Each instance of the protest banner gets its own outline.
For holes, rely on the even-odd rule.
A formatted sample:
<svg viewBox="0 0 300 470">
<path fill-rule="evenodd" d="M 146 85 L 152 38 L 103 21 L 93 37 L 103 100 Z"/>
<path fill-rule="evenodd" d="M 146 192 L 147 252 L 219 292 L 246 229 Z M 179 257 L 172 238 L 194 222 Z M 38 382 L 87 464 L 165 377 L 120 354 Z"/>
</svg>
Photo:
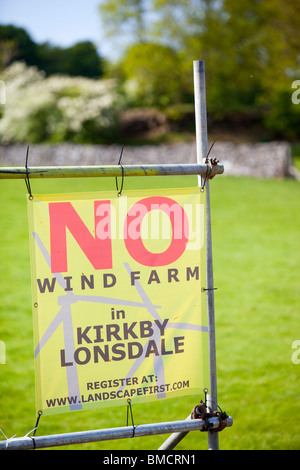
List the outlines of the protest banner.
<svg viewBox="0 0 300 470">
<path fill-rule="evenodd" d="M 28 200 L 32 283 L 37 410 L 47 414 L 127 404 L 128 398 L 134 403 L 199 393 L 209 382 L 208 338 L 206 296 L 202 289 L 206 286 L 205 253 L 205 197 L 199 187 L 193 188 L 150 190 L 130 190 L 118 197 L 116 192 L 38 195 Z"/>
</svg>

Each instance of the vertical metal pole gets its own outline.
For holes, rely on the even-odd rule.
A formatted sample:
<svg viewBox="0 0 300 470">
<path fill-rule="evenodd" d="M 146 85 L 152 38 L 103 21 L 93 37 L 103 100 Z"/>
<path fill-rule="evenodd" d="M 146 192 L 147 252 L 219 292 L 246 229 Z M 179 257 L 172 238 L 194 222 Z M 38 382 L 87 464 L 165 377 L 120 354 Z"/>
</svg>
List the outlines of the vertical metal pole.
<svg viewBox="0 0 300 470">
<path fill-rule="evenodd" d="M 217 408 L 217 384 L 216 361 L 215 326 L 214 301 L 214 294 L 212 248 L 210 202 L 209 181 L 205 181 L 206 201 L 206 256 L 207 298 L 208 320 L 209 349 L 210 385 L 208 401 L 208 405 L 215 409 Z M 197 157 L 197 163 L 203 163 L 208 151 L 207 124 L 206 98 L 205 75 L 205 68 L 204 61 L 193 61 L 194 73 L 194 86 L 195 108 L 196 137 Z M 208 450 L 219 450 L 219 438 L 218 433 L 213 433 L 208 431 Z M 197 184 L 203 184 L 202 178 Z"/>
</svg>

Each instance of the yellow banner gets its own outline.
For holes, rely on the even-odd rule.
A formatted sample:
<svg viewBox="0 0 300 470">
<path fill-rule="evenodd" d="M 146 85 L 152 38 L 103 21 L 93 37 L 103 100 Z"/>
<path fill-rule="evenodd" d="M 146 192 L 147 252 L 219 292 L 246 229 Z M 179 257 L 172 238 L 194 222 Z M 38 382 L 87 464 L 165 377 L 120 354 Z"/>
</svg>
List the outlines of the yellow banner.
<svg viewBox="0 0 300 470">
<path fill-rule="evenodd" d="M 206 297 L 201 288 L 206 286 L 204 230 L 205 212 L 204 197 L 199 188 L 127 191 L 119 197 L 113 192 L 75 194 L 39 195 L 28 201 L 32 278 L 37 410 L 46 414 L 126 404 L 128 399 L 133 403 L 198 393 L 208 386 L 208 345 Z"/>
</svg>

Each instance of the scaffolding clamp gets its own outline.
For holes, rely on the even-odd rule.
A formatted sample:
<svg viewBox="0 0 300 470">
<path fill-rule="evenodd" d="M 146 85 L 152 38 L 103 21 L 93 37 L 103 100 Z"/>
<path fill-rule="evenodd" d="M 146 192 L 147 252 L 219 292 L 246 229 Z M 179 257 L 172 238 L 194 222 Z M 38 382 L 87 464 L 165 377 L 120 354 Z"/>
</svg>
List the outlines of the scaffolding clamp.
<svg viewBox="0 0 300 470">
<path fill-rule="evenodd" d="M 227 418 L 229 418 L 226 412 L 214 410 L 215 411 L 209 411 L 204 402 L 200 399 L 200 404 L 194 407 L 191 412 L 191 419 L 202 419 L 205 423 L 201 430 L 201 432 L 209 431 L 213 433 L 220 432 L 227 426 Z M 213 423 L 209 422 L 209 418 L 218 418 L 219 426 L 214 427 Z"/>
<path fill-rule="evenodd" d="M 218 165 L 219 161 L 218 159 L 214 157 L 215 158 L 210 158 L 208 162 L 207 163 L 207 174 L 206 179 L 213 179 L 216 174 L 218 174 Z"/>
</svg>

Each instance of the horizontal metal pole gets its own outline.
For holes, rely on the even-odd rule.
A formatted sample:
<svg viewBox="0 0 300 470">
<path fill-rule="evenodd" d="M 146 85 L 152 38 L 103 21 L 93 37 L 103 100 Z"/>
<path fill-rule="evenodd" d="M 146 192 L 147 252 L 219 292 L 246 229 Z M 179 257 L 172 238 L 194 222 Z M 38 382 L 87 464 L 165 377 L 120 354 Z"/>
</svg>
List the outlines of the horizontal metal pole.
<svg viewBox="0 0 300 470">
<path fill-rule="evenodd" d="M 168 164 L 166 165 L 123 165 L 122 167 L 118 165 L 108 166 L 80 166 L 46 167 L 31 167 L 27 169 L 24 167 L 0 167 L 0 179 L 25 179 L 27 176 L 31 178 L 62 178 L 85 177 L 103 177 L 140 176 L 156 176 L 179 175 L 200 175 L 209 179 L 213 177 L 217 174 L 221 174 L 225 171 L 223 165 L 218 164 L 214 165 L 208 164 Z"/>
<path fill-rule="evenodd" d="M 188 431 L 183 431 L 185 432 L 180 432 L 172 433 L 166 440 L 158 449 L 159 450 L 173 450 L 181 441 L 188 433 Z M 186 419 L 186 421 L 191 420 L 191 415 L 189 415 Z"/>
<path fill-rule="evenodd" d="M 189 430 L 184 430 L 186 431 L 181 431 L 172 433 L 167 439 L 158 449 L 159 450 L 173 450 L 189 432 Z M 233 421 L 232 417 L 228 416 L 226 420 L 226 427 L 230 427 L 233 425 Z M 191 415 L 189 415 L 186 419 L 186 421 L 193 421 L 191 417 Z M 217 419 L 215 418 L 212 418 L 208 419 L 209 423 L 212 419 Z M 213 426 L 216 427 L 218 426 Z"/>
<path fill-rule="evenodd" d="M 111 440 L 162 434 L 177 432 L 188 432 L 202 429 L 205 424 L 204 420 L 198 419 L 187 421 L 185 420 L 150 424 L 138 425 L 133 429 L 131 426 L 98 430 L 86 431 L 53 435 L 43 436 L 12 438 L 0 442 L 0 450 L 25 450 L 52 447 L 79 444 Z M 217 428 L 219 424 L 218 418 L 209 418 L 209 422 L 213 428 Z M 232 419 L 228 416 L 227 421 L 228 426 L 232 426 Z"/>
</svg>

